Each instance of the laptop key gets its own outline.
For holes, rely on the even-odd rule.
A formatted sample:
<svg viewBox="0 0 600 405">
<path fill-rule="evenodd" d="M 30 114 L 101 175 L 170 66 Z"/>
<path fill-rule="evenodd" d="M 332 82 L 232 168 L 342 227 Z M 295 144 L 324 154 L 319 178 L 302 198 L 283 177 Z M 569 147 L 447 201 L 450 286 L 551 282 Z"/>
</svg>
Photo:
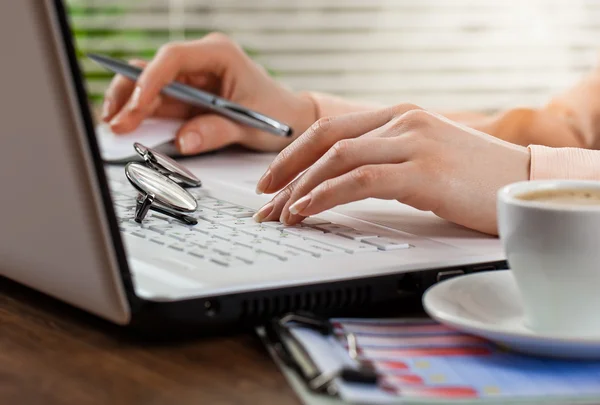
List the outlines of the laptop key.
<svg viewBox="0 0 600 405">
<path fill-rule="evenodd" d="M 197 232 L 194 232 L 187 234 L 185 239 L 185 243 L 189 245 L 200 246 L 207 246 L 216 241 L 218 241 L 211 236 L 203 233 Z"/>
<path fill-rule="evenodd" d="M 240 232 L 240 231 L 233 229 L 228 228 L 228 230 L 220 232 L 213 234 L 209 235 L 212 237 L 218 238 L 222 240 L 231 241 L 235 240 L 239 238 L 243 238 L 248 235 Z"/>
<path fill-rule="evenodd" d="M 247 246 L 245 247 L 253 248 L 256 243 L 262 239 L 258 238 L 257 238 L 252 235 L 245 235 L 245 236 L 237 238 L 231 242 L 237 245 Z"/>
<path fill-rule="evenodd" d="M 325 234 L 324 233 L 324 232 L 320 230 L 313 228 L 307 227 L 303 227 L 296 225 L 297 226 L 287 227 L 282 229 L 282 233 L 283 232 L 303 237 L 317 236 Z"/>
<path fill-rule="evenodd" d="M 158 225 L 151 225 L 147 228 L 152 231 L 163 235 L 173 229 L 173 225 L 166 223 Z"/>
<path fill-rule="evenodd" d="M 248 264 L 244 261 L 232 256 L 227 256 L 217 253 L 208 253 L 206 257 L 210 261 L 225 267 L 244 265 Z"/>
<path fill-rule="evenodd" d="M 219 242 L 219 239 L 208 236 L 205 238 L 196 238 L 198 237 L 187 239 L 186 243 L 196 247 L 199 247 L 203 249 L 208 249 Z"/>
<path fill-rule="evenodd" d="M 261 241 L 255 245 L 255 251 L 265 253 L 284 261 L 288 259 L 289 255 L 285 253 L 285 249 L 281 246 L 273 242 L 267 241 Z"/>
<path fill-rule="evenodd" d="M 173 243 L 173 239 L 166 236 L 160 235 L 151 235 L 150 237 L 149 235 L 149 240 L 160 245 L 170 244 Z"/>
<path fill-rule="evenodd" d="M 282 250 L 282 253 L 288 257 L 289 258 L 293 258 L 301 256 L 306 256 L 310 257 L 314 256 L 310 253 L 306 251 L 295 248 L 295 247 L 283 244 L 279 246 Z"/>
<path fill-rule="evenodd" d="M 375 238 L 379 236 L 378 234 L 369 232 L 354 230 L 350 231 L 336 232 L 333 232 L 336 234 L 346 238 L 361 241 L 364 239 L 373 238 Z"/>
<path fill-rule="evenodd" d="M 284 228 L 288 226 L 278 221 L 270 221 L 268 222 L 263 222 L 259 225 L 261 225 L 264 227 L 276 229 Z"/>
<path fill-rule="evenodd" d="M 174 243 L 168 246 L 168 247 L 175 250 L 180 251 L 184 251 L 186 246 L 180 243 Z"/>
<path fill-rule="evenodd" d="M 250 264 L 256 261 L 257 253 L 250 248 L 246 246 L 238 245 L 229 246 L 228 253 L 232 256 Z M 216 250 L 218 249 L 213 249 Z"/>
<path fill-rule="evenodd" d="M 227 214 L 223 214 L 211 209 L 203 209 L 197 212 L 194 216 L 205 220 L 214 223 L 218 223 L 226 221 L 230 221 L 236 218 Z"/>
<path fill-rule="evenodd" d="M 235 207 L 233 208 L 226 208 L 218 209 L 219 212 L 226 214 L 231 215 L 237 218 L 243 218 L 252 217 L 256 211 L 242 207 Z"/>
<path fill-rule="evenodd" d="M 232 220 L 227 220 L 219 223 L 221 224 L 221 225 L 233 228 L 239 228 L 254 227 L 258 225 L 256 221 L 250 216 L 251 217 L 239 218 Z"/>
<path fill-rule="evenodd" d="M 203 249 L 199 248 L 195 248 L 187 251 L 188 254 L 198 258 L 202 258 L 202 259 L 206 258 L 206 256 L 210 251 Z"/>
<path fill-rule="evenodd" d="M 363 240 L 364 243 L 372 245 L 376 247 L 381 250 L 388 251 L 390 250 L 407 249 L 413 246 L 404 240 L 385 237 L 380 237 L 378 238 L 368 238 Z"/>
<path fill-rule="evenodd" d="M 280 244 L 302 250 L 307 252 L 311 254 L 316 257 L 321 257 L 329 255 L 338 254 L 347 254 L 344 250 L 331 246 L 321 244 L 321 243 L 312 240 L 297 238 L 299 239 L 293 239 L 289 241 L 284 241 Z"/>
<path fill-rule="evenodd" d="M 289 234 L 285 234 L 278 230 L 273 228 L 265 227 L 260 224 L 256 224 L 251 227 L 245 227 L 239 231 L 247 234 L 252 235 L 258 238 L 263 238 L 274 241 L 279 241 L 283 235 L 292 236 Z"/>
<path fill-rule="evenodd" d="M 159 245 L 165 245 L 166 243 L 166 241 L 160 239 L 154 238 L 150 238 L 149 240 L 154 243 L 158 244 Z"/>
<path fill-rule="evenodd" d="M 196 237 L 196 233 L 192 231 L 186 230 L 178 231 L 174 230 L 170 230 L 164 234 L 167 236 L 176 239 L 183 242 L 189 242 L 187 241 L 192 240 Z"/>
<path fill-rule="evenodd" d="M 223 239 L 231 239 L 231 237 L 232 233 L 236 231 L 230 227 L 224 226 L 220 224 L 211 224 L 213 225 L 207 227 L 202 230 L 203 232 L 206 231 L 209 235 L 219 237 Z"/>
<path fill-rule="evenodd" d="M 365 243 L 359 242 L 337 235 L 329 233 L 330 234 L 316 235 L 311 235 L 310 239 L 317 241 L 321 243 L 336 247 L 344 250 L 349 253 L 356 253 L 373 251 L 377 251 L 379 249 L 375 246 L 371 245 Z"/>
<path fill-rule="evenodd" d="M 228 208 L 237 208 L 235 205 L 227 202 L 211 198 L 202 198 L 198 200 L 198 204 L 200 207 L 209 209 L 214 210 L 218 210 Z"/>
<path fill-rule="evenodd" d="M 314 228 L 321 230 L 321 231 L 334 233 L 343 232 L 351 232 L 356 230 L 352 228 L 344 225 L 333 224 L 329 223 L 331 224 L 322 224 L 314 226 Z"/>
<path fill-rule="evenodd" d="M 211 222 L 201 218 L 196 218 L 197 222 L 198 221 L 196 225 L 190 226 L 190 229 L 194 231 L 205 233 L 210 233 L 209 230 L 210 229 L 214 228 L 216 225 Z"/>
<path fill-rule="evenodd" d="M 141 238 L 146 238 L 146 236 L 143 232 L 139 231 L 134 231 L 130 232 L 130 234 Z"/>
<path fill-rule="evenodd" d="M 233 232 L 231 236 L 228 240 L 230 244 L 234 245 L 237 244 L 246 246 L 251 247 L 253 243 L 256 238 L 255 236 L 238 232 Z M 215 234 L 215 238 L 221 237 L 216 235 Z"/>
<path fill-rule="evenodd" d="M 285 242 L 290 242 L 295 239 L 300 240 L 303 239 L 299 236 L 288 233 L 285 233 L 275 229 L 263 227 L 259 225 L 255 227 L 244 228 L 240 231 L 255 236 L 256 238 L 265 239 L 279 244 Z"/>
<path fill-rule="evenodd" d="M 229 242 L 223 241 L 222 240 L 215 243 L 210 246 L 210 249 L 214 251 L 227 256 L 233 253 L 231 252 L 235 249 L 235 245 L 233 245 Z M 242 248 L 242 245 L 238 247 Z"/>
<path fill-rule="evenodd" d="M 330 224 L 331 222 L 317 218 L 318 217 L 306 217 L 302 222 L 302 224 L 306 226 L 310 226 Z"/>
</svg>

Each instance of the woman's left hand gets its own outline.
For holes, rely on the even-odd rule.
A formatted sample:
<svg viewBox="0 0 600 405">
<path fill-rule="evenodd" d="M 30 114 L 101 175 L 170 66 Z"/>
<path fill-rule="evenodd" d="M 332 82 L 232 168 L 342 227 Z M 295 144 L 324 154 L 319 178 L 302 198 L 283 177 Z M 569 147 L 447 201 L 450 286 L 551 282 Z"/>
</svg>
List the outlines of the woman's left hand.
<svg viewBox="0 0 600 405">
<path fill-rule="evenodd" d="M 497 234 L 496 211 L 496 193 L 501 187 L 510 183 L 529 179 L 530 154 L 527 148 L 506 142 L 414 106 L 406 104 L 384 109 L 321 119 L 278 155 L 258 183 L 257 193 L 279 193 L 255 215 L 259 222 L 277 220 L 290 225 L 338 205 L 371 197 L 398 201 L 422 210 L 428 210 L 452 222 L 490 234 Z"/>
</svg>

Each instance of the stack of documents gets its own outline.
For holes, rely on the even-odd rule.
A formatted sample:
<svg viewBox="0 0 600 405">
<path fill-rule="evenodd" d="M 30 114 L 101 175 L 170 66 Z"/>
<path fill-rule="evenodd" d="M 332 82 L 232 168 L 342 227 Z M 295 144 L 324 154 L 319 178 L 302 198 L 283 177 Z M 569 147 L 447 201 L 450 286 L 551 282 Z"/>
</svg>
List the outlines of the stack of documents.
<svg viewBox="0 0 600 405">
<path fill-rule="evenodd" d="M 429 319 L 344 319 L 329 319 L 329 330 L 300 322 L 289 322 L 284 325 L 286 331 L 277 343 L 289 348 L 295 345 L 296 350 L 287 350 L 288 358 L 281 361 L 281 351 L 273 350 L 275 337 L 270 333 L 269 345 L 278 362 L 292 382 L 306 402 L 319 401 L 319 397 L 332 397 L 324 403 L 344 402 L 362 404 L 486 403 L 600 404 L 600 361 L 572 361 L 532 357 L 508 351 L 489 342 L 448 328 Z M 292 372 L 295 361 L 303 366 Z M 353 374 L 340 370 L 354 370 Z M 360 372 L 365 375 L 361 382 Z"/>
</svg>

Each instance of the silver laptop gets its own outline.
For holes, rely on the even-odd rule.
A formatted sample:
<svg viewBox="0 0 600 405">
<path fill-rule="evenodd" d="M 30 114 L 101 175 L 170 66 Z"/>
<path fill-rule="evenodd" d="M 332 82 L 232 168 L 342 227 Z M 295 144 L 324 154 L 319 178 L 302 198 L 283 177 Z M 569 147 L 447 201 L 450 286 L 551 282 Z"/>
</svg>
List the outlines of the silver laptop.
<svg viewBox="0 0 600 405">
<path fill-rule="evenodd" d="M 255 224 L 250 215 L 269 199 L 254 194 L 255 183 L 273 156 L 229 151 L 182 161 L 204 182 L 202 188 L 190 190 L 198 200 L 197 225 L 189 226 L 154 211 L 141 225 L 133 220 L 136 191 L 127 183 L 122 166 L 107 166 L 102 162 L 63 4 L 59 1 L 24 0 L 17 2 L 0 2 L 0 41 L 3 54 L 0 81 L 2 103 L 0 109 L 0 162 L 2 193 L 0 199 L 0 274 L 119 324 L 199 325 L 206 326 L 253 324 L 281 313 L 300 309 L 323 313 L 340 313 L 401 297 L 408 292 L 419 292 L 443 278 L 469 272 L 504 267 L 504 256 L 498 241 L 395 202 L 368 200 L 339 207 L 291 228 L 277 223 Z"/>
</svg>

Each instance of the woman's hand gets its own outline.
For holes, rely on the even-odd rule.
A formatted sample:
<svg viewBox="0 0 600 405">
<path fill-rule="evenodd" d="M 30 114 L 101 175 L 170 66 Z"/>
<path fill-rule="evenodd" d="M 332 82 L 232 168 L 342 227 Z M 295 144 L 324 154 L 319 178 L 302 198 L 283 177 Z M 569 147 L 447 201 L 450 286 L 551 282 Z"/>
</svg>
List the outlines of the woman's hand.
<svg viewBox="0 0 600 405">
<path fill-rule="evenodd" d="M 461 225 L 491 234 L 497 234 L 496 213 L 496 191 L 508 183 L 529 179 L 530 156 L 527 148 L 508 143 L 473 129 L 462 126 L 446 118 L 411 105 L 400 105 L 391 108 L 320 119 L 293 143 L 281 152 L 258 183 L 257 192 L 271 193 L 282 190 L 256 214 L 255 218 L 260 222 L 280 219 L 285 224 L 295 224 L 307 217 L 342 204 L 371 197 L 397 200 L 421 210 L 429 210 L 441 217 Z"/>
<path fill-rule="evenodd" d="M 270 151 L 279 151 L 289 144 L 293 139 L 279 137 L 237 123 L 159 94 L 162 88 L 174 79 L 205 90 L 270 116 L 291 126 L 297 135 L 305 131 L 316 119 L 316 109 L 310 97 L 296 94 L 278 84 L 263 68 L 252 61 L 240 47 L 223 34 L 215 33 L 195 41 L 170 43 L 162 47 L 151 62 L 131 61 L 138 66 L 145 68 L 136 84 L 122 76 L 116 76 L 106 92 L 103 110 L 103 120 L 110 123 L 111 129 L 116 133 L 127 133 L 136 128 L 144 118 L 152 116 L 156 117 L 179 118 L 187 120 L 178 132 L 176 144 L 183 154 L 192 154 L 216 149 L 229 144 L 238 143 L 255 150 Z"/>
</svg>

